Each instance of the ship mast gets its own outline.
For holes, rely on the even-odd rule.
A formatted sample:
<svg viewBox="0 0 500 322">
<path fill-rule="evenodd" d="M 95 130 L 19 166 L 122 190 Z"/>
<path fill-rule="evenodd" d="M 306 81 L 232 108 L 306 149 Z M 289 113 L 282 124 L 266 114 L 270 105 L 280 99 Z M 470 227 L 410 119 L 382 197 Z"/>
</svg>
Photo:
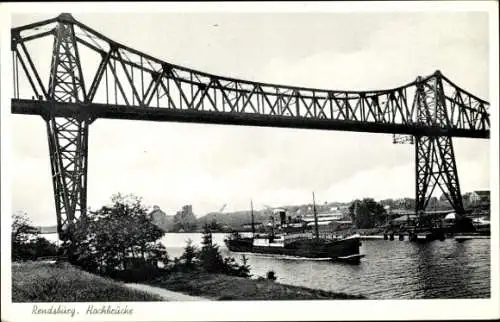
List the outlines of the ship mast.
<svg viewBox="0 0 500 322">
<path fill-rule="evenodd" d="M 252 237 L 255 237 L 255 230 L 254 219 L 253 206 L 253 202 L 251 199 L 251 221 L 252 233 Z"/>
<path fill-rule="evenodd" d="M 314 192 L 312 193 L 313 197 L 313 211 L 314 215 L 315 229 L 315 238 L 318 239 L 319 239 L 318 221 L 317 216 L 315 202 L 315 197 Z"/>
</svg>

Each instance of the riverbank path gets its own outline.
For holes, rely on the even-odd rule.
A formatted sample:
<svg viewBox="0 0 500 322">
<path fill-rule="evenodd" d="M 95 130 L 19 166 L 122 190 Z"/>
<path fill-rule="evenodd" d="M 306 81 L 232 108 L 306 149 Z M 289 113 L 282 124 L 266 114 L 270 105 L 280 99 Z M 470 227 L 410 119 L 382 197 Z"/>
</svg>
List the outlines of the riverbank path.
<svg viewBox="0 0 500 322">
<path fill-rule="evenodd" d="M 152 294 L 158 295 L 167 301 L 211 301 L 211 299 L 202 297 L 192 296 L 177 292 L 170 291 L 163 288 L 151 286 L 143 284 L 130 283 L 126 283 L 125 286 L 134 289 L 138 290 Z"/>
</svg>

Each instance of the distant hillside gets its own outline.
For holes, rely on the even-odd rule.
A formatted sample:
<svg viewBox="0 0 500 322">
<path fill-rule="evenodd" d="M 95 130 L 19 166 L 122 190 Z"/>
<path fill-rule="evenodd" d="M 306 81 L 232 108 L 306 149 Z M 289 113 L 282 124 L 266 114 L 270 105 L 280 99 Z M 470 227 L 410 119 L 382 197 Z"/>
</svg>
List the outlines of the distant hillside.
<svg viewBox="0 0 500 322">
<path fill-rule="evenodd" d="M 218 213 L 214 212 L 198 218 L 198 222 L 201 227 L 206 223 L 211 223 L 214 219 L 221 227 L 226 225 L 234 229 L 240 228 L 241 225 L 251 223 L 251 211 L 236 211 L 238 212 L 224 213 Z M 254 211 L 254 222 L 263 222 L 267 221 L 269 217 L 269 213 L 264 211 Z"/>
</svg>

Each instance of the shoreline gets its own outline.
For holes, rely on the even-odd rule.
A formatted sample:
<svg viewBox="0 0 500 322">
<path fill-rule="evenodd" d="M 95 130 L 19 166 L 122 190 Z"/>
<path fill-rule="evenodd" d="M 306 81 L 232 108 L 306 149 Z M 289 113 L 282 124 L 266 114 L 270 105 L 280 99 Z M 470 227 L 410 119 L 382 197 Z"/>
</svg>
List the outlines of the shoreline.
<svg viewBox="0 0 500 322">
<path fill-rule="evenodd" d="M 196 296 L 205 298 L 208 300 L 243 300 L 247 301 L 258 300 L 306 300 L 357 299 L 367 299 L 362 295 L 356 295 L 297 286 L 283 284 L 260 277 L 256 278 L 245 278 L 227 275 L 192 272 L 188 273 L 184 272 L 180 273 L 177 272 L 144 283 L 150 286 L 157 287 L 171 291 L 182 293 L 191 296 Z"/>
</svg>

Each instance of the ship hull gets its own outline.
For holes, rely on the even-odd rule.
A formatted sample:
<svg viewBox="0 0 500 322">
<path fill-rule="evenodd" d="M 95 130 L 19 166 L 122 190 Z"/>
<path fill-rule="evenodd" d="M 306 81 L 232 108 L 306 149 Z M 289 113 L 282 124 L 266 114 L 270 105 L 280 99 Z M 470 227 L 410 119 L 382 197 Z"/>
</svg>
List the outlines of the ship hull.
<svg viewBox="0 0 500 322">
<path fill-rule="evenodd" d="M 228 249 L 233 252 L 252 252 L 253 246 L 253 239 L 251 238 L 244 238 L 242 239 L 225 240 L 225 243 Z"/>
<path fill-rule="evenodd" d="M 265 254 L 272 254 L 310 258 L 327 258 L 338 261 L 358 262 L 361 257 L 362 257 L 359 252 L 360 244 L 360 237 L 352 237 L 350 238 L 334 241 L 309 239 L 296 241 L 285 246 L 259 246 L 253 245 L 247 241 L 237 240 L 225 240 L 225 244 L 230 251 L 237 252 L 247 252 Z"/>
</svg>

